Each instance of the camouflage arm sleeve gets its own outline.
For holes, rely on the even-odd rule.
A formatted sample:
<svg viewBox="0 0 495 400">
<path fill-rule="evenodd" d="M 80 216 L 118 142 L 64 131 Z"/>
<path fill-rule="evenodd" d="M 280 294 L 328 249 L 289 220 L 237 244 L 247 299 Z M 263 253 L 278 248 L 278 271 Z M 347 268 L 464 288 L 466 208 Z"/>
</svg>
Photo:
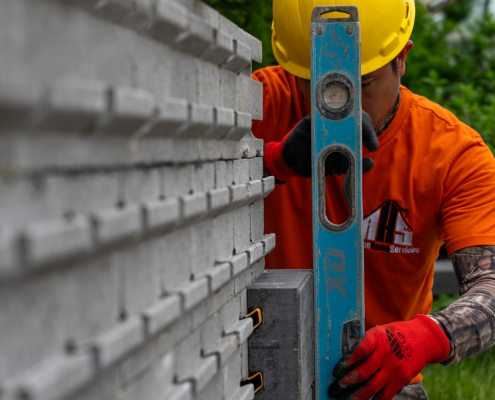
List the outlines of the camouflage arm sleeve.
<svg viewBox="0 0 495 400">
<path fill-rule="evenodd" d="M 451 257 L 459 287 L 461 297 L 444 310 L 428 315 L 442 327 L 450 342 L 450 352 L 448 358 L 441 364 L 446 365 L 454 364 L 480 353 L 486 350 L 495 344 L 495 246 L 476 246 L 463 249 L 453 253 Z"/>
</svg>

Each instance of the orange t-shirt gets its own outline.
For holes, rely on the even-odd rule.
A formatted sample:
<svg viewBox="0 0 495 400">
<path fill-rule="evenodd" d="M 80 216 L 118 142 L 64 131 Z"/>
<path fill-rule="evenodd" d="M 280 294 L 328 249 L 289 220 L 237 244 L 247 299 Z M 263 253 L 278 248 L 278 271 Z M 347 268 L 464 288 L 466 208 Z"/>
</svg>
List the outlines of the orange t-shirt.
<svg viewBox="0 0 495 400">
<path fill-rule="evenodd" d="M 479 245 L 495 245 L 495 159 L 479 135 L 444 108 L 402 87 L 402 99 L 395 118 L 387 130 L 379 137 L 380 147 L 375 153 L 364 150 L 364 156 L 374 159 L 375 167 L 363 176 L 363 226 L 365 273 L 365 311 L 366 329 L 394 321 L 407 321 L 417 314 L 428 314 L 431 309 L 434 266 L 441 244 L 445 242 L 449 254 L 462 248 Z M 266 259 L 266 268 L 294 269 L 312 268 L 312 196 L 310 179 L 293 178 L 284 185 L 279 185 L 265 201 L 265 231 L 276 233 L 277 247 Z M 310 108 L 303 98 L 294 76 L 277 66 L 257 70 L 252 77 L 264 84 L 264 120 L 253 122 L 253 134 L 267 142 L 280 140 L 305 116 L 310 113 Z M 326 183 L 327 197 L 332 199 L 332 204 L 327 208 L 330 220 L 337 223 L 344 222 L 347 206 L 342 194 L 343 177 L 329 176 Z"/>
</svg>

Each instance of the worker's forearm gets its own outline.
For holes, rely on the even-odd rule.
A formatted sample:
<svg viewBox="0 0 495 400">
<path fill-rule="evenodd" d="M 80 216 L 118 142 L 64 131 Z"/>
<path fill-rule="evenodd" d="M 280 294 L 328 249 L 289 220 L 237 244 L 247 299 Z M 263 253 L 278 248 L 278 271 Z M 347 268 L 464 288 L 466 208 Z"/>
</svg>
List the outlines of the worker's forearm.
<svg viewBox="0 0 495 400">
<path fill-rule="evenodd" d="M 451 255 L 452 260 L 459 285 L 461 297 L 447 308 L 442 311 L 429 314 L 432 318 L 438 322 L 448 337 L 450 344 L 450 354 L 442 364 L 447 365 L 456 363 L 480 353 L 495 345 L 495 246 L 477 246 L 459 250 Z"/>
</svg>

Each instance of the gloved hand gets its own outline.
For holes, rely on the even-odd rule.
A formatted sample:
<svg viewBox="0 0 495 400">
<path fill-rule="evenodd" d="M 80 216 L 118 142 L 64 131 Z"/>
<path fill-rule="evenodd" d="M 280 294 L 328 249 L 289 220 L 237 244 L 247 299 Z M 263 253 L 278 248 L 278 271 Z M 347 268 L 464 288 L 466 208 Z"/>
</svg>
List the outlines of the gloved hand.
<svg viewBox="0 0 495 400">
<path fill-rule="evenodd" d="M 408 322 L 396 322 L 370 329 L 365 335 L 362 341 L 341 358 L 333 370 L 333 374 L 337 379 L 328 387 L 328 394 L 332 399 L 347 400 L 367 400 L 372 398 L 379 400 L 390 400 L 427 365 L 442 362 L 447 358 L 450 350 L 449 342 L 443 330 L 431 319 L 424 315 L 418 315 Z"/>
<path fill-rule="evenodd" d="M 286 182 L 291 178 L 297 176 L 310 178 L 312 165 L 311 154 L 311 115 L 308 115 L 297 124 L 292 131 L 287 134 L 281 142 L 270 142 L 265 146 L 264 157 L 265 166 L 269 173 L 273 175 L 278 181 Z M 379 145 L 378 138 L 373 129 L 373 124 L 371 118 L 364 110 L 362 113 L 362 136 L 364 146 L 370 151 L 374 151 L 378 149 Z M 326 176 L 331 175 L 340 175 L 346 173 L 349 167 L 349 162 L 346 156 L 340 153 L 333 153 L 326 158 Z M 363 173 L 368 172 L 374 165 L 373 159 L 368 158 L 363 158 Z"/>
</svg>

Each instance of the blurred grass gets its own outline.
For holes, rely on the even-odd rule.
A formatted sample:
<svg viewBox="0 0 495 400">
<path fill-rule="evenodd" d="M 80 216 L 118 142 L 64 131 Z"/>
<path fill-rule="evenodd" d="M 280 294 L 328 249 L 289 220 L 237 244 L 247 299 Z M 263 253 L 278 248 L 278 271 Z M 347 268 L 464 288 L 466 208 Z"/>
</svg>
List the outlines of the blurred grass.
<svg viewBox="0 0 495 400">
<path fill-rule="evenodd" d="M 433 365 L 429 365 L 422 371 L 424 378 L 423 385 L 427 393 L 430 400 L 495 400 L 495 347 L 483 353 L 462 362 L 458 364 L 445 367 L 439 364 Z M 434 302 L 432 310 L 437 311 L 443 309 L 458 298 L 458 295 L 452 296 L 441 295 Z"/>
</svg>

